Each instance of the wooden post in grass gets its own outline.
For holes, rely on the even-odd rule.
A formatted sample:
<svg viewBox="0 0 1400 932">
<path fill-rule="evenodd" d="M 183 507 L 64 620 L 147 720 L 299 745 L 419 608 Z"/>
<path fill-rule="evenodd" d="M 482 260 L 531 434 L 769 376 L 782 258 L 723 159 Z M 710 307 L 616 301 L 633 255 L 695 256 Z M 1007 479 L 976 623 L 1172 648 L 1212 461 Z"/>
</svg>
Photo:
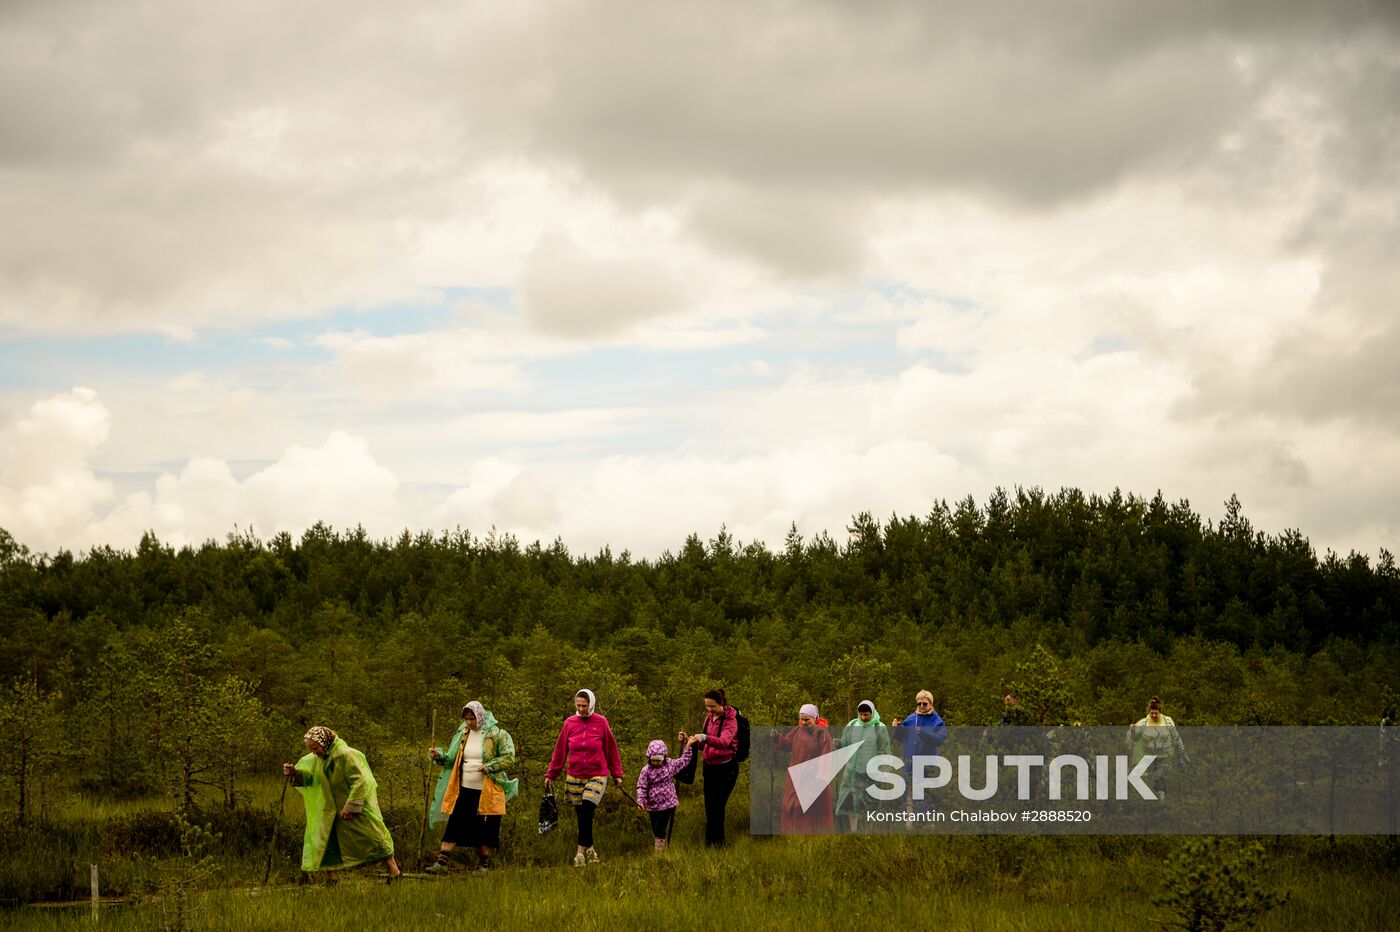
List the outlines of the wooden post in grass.
<svg viewBox="0 0 1400 932">
<path fill-rule="evenodd" d="M 278 830 L 284 814 L 284 806 L 287 788 L 290 784 L 292 779 L 291 775 L 284 776 L 277 812 L 276 812 L 267 855 L 263 884 L 265 887 L 269 883 L 272 860 L 276 842 Z"/>
<path fill-rule="evenodd" d="M 422 857 L 425 842 L 431 799 L 432 782 L 430 776 L 432 771 L 425 769 L 423 815 L 420 830 L 420 836 L 418 846 L 419 857 Z M 436 747 L 436 707 L 431 711 L 431 734 L 430 747 Z"/>
</svg>

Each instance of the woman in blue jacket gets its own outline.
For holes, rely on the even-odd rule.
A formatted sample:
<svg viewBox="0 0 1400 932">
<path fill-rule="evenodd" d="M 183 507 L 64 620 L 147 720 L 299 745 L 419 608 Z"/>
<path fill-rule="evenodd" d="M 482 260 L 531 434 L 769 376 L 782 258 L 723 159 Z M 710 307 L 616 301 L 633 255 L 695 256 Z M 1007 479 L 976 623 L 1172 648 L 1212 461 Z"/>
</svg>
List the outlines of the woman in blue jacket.
<svg viewBox="0 0 1400 932">
<path fill-rule="evenodd" d="M 912 779 L 913 759 L 917 756 L 934 756 L 938 754 L 942 744 L 947 738 L 947 729 L 944 721 L 934 709 L 932 694 L 927 690 L 920 690 L 916 695 L 916 711 L 903 719 L 897 719 L 896 723 L 900 728 L 909 730 L 899 732 L 905 769 Z M 913 800 L 913 804 L 917 809 L 930 810 L 935 807 L 931 792 L 925 790 L 924 800 Z"/>
</svg>

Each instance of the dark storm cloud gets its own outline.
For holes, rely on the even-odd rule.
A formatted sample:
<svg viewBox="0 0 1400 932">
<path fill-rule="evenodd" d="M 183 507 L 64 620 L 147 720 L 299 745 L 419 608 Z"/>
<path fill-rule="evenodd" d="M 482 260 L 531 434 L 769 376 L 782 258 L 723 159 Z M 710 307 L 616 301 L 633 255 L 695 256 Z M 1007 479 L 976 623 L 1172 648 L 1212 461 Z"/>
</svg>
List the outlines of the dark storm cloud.
<svg viewBox="0 0 1400 932">
<path fill-rule="evenodd" d="M 753 259 L 787 278 L 858 273 L 866 253 L 864 223 L 874 199 L 962 191 L 1022 210 L 1043 211 L 1135 179 L 1214 176 L 1224 196 L 1241 198 L 1287 184 L 1289 138 L 1265 106 L 1281 92 L 1312 102 L 1309 127 L 1331 134 L 1321 171 L 1345 189 L 1394 163 L 1396 3 L 1025 3 L 984 8 L 962 3 L 550 3 L 533 6 L 400 4 L 390 16 L 379 3 L 118 4 L 71 2 L 5 4 L 0 21 L 0 208 L 23 233 L 0 244 L 0 317 L 11 322 L 80 320 L 119 330 L 127 320 L 204 318 L 285 303 L 304 310 L 347 299 L 366 269 L 391 280 L 419 230 L 476 208 L 461 201 L 461 184 L 488 163 L 514 160 L 549 169 L 604 192 L 626 210 L 657 206 L 677 211 L 688 234 L 717 253 Z"/>
</svg>

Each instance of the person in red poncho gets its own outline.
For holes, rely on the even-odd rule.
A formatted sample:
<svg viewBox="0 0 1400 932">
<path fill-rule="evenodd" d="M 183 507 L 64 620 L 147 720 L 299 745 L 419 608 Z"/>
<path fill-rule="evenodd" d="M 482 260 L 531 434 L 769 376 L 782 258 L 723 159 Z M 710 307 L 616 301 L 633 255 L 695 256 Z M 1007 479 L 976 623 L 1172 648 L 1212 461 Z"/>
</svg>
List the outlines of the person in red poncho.
<svg viewBox="0 0 1400 932">
<path fill-rule="evenodd" d="M 799 725 L 783 733 L 775 733 L 773 739 L 776 747 L 789 751 L 788 767 L 831 753 L 833 746 L 826 719 L 820 717 L 818 707 L 810 703 L 802 706 L 799 712 Z M 781 834 L 830 834 L 834 833 L 833 812 L 833 796 L 830 784 L 804 812 L 789 771 L 786 780 L 780 814 Z"/>
</svg>

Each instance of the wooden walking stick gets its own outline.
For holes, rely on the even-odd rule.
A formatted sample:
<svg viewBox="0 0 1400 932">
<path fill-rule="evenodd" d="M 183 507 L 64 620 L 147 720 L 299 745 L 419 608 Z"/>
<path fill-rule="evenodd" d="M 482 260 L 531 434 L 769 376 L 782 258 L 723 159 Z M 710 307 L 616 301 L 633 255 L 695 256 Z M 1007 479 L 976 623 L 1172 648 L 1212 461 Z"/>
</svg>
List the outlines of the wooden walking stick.
<svg viewBox="0 0 1400 932">
<path fill-rule="evenodd" d="M 423 852 L 429 818 L 429 809 L 431 802 L 431 793 L 432 781 L 425 777 L 423 813 L 418 848 L 420 858 Z M 431 711 L 431 726 L 430 747 L 436 747 L 436 707 Z M 425 770 L 425 775 L 429 772 Z"/>
<path fill-rule="evenodd" d="M 269 883 L 272 860 L 276 842 L 278 830 L 282 821 L 284 813 L 284 806 L 287 789 L 292 780 L 292 773 L 284 776 L 278 807 L 271 835 L 266 862 L 263 884 L 265 887 Z"/>
</svg>

